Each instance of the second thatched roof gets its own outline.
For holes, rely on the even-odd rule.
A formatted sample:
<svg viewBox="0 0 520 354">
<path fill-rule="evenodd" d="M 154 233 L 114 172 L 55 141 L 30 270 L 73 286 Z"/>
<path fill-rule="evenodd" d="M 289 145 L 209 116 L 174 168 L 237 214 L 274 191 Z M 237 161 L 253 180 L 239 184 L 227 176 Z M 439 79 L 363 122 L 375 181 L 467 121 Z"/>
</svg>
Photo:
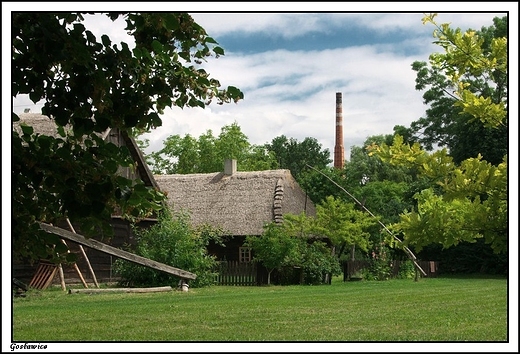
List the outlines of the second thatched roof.
<svg viewBox="0 0 520 354">
<path fill-rule="evenodd" d="M 264 224 L 273 221 L 282 222 L 284 214 L 299 214 L 304 212 L 308 215 L 315 215 L 315 207 L 288 170 L 275 170 L 248 172 L 235 172 L 231 174 L 219 173 L 179 175 L 154 175 L 155 179 L 161 190 L 167 193 L 168 198 L 167 205 L 175 211 L 184 210 L 190 213 L 192 222 L 196 225 L 205 224 L 223 228 L 229 235 L 237 236 L 260 235 L 263 231 Z"/>
</svg>

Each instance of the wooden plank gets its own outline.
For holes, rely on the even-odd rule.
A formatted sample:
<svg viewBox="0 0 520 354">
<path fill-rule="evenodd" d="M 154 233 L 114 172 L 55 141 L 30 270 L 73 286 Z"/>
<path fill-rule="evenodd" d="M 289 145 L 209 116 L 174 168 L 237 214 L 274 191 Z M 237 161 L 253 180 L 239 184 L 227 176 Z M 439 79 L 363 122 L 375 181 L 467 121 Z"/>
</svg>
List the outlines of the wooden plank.
<svg viewBox="0 0 520 354">
<path fill-rule="evenodd" d="M 139 288 L 99 288 L 93 289 L 95 288 L 83 289 L 69 289 L 69 294 L 76 293 L 112 293 L 116 292 L 133 293 L 140 293 L 161 292 L 165 292 L 172 291 L 172 286 L 165 286 L 163 287 Z"/>
<path fill-rule="evenodd" d="M 196 279 L 196 274 L 158 262 L 134 254 L 108 245 L 93 239 L 88 239 L 81 235 L 73 233 L 69 231 L 43 223 L 39 223 L 41 229 L 46 232 L 54 234 L 80 244 L 117 257 L 138 264 L 174 275 L 178 276 L 184 279 Z"/>
</svg>

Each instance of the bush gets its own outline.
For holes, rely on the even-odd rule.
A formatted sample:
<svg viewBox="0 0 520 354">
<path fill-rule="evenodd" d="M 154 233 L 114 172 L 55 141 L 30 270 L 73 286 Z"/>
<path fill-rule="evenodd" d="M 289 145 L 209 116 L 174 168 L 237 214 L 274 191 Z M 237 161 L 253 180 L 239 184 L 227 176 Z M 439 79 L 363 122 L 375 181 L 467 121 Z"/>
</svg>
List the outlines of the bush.
<svg viewBox="0 0 520 354">
<path fill-rule="evenodd" d="M 341 268 L 337 259 L 332 253 L 325 243 L 318 241 L 308 244 L 305 242 L 306 246 L 303 253 L 302 267 L 304 276 L 304 284 L 322 284 L 326 278 L 326 275 L 333 276 L 341 275 Z"/>
<path fill-rule="evenodd" d="M 137 243 L 132 252 L 138 255 L 178 268 L 197 274 L 196 280 L 190 280 L 190 287 L 201 287 L 213 284 L 217 262 L 213 257 L 207 254 L 207 246 L 210 240 L 220 243 L 221 231 L 207 226 L 193 228 L 190 224 L 189 214 L 180 213 L 173 216 L 168 213 L 160 214 L 157 224 L 147 229 L 133 229 L 136 236 Z M 123 260 L 119 259 L 115 261 L 115 272 L 121 277 L 120 286 L 162 286 L 169 285 L 176 288 L 180 278 L 173 275 Z"/>
<path fill-rule="evenodd" d="M 413 279 L 415 276 L 415 268 L 414 264 L 411 260 L 401 261 L 399 268 L 398 275 L 397 273 L 397 278 L 402 279 Z"/>
</svg>

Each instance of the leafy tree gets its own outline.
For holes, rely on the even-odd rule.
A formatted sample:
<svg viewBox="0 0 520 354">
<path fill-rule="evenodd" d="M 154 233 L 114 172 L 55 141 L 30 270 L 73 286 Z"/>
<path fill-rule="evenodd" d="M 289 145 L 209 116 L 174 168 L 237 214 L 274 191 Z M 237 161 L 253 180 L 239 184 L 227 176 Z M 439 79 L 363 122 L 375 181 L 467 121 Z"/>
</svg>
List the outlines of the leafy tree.
<svg viewBox="0 0 520 354">
<path fill-rule="evenodd" d="M 235 121 L 233 124 L 222 127 L 221 132 L 215 144 L 216 146 L 216 150 L 222 162 L 226 159 L 236 159 L 237 161 L 241 161 L 245 160 L 245 156 L 249 153 L 251 146 L 246 135 L 241 130 L 240 126 Z"/>
<path fill-rule="evenodd" d="M 198 153 L 198 165 L 197 172 L 202 173 L 208 173 L 222 170 L 223 161 L 216 148 L 216 142 L 217 138 L 213 136 L 212 130 L 208 130 L 205 134 L 202 134 L 199 138 L 197 143 Z"/>
<path fill-rule="evenodd" d="M 290 236 L 286 229 L 281 227 L 275 223 L 272 222 L 265 225 L 263 234 L 259 236 L 247 236 L 245 244 L 247 247 L 251 247 L 254 253 L 253 260 L 261 263 L 268 269 L 268 284 L 271 285 L 271 274 L 275 269 L 279 270 L 288 265 L 292 265 L 296 262 L 295 259 L 299 259 L 300 255 L 298 251 L 298 239 Z"/>
<path fill-rule="evenodd" d="M 425 104 L 429 105 L 425 117 L 413 122 L 409 130 L 399 128 L 398 132 L 408 143 L 420 142 L 424 148 L 430 151 L 437 147 L 446 147 L 457 164 L 467 158 L 475 157 L 480 153 L 489 163 L 499 164 L 507 151 L 507 121 L 503 115 L 507 104 L 507 58 L 505 57 L 507 40 L 507 17 L 494 18 L 494 26 L 484 27 L 479 31 L 468 31 L 463 34 L 458 30 L 452 30 L 445 24 L 439 25 L 434 22 L 435 15 L 425 16 L 424 21 L 436 25 L 434 35 L 437 39 L 436 43 L 445 48 L 459 48 L 445 54 L 432 54 L 429 67 L 426 62 L 413 62 L 412 69 L 417 72 L 416 90 L 426 90 L 423 96 Z M 495 118 L 485 118 L 481 114 L 487 105 L 489 112 L 494 111 Z M 486 124 L 492 120 L 494 124 Z"/>
<path fill-rule="evenodd" d="M 406 243 L 413 244 L 419 251 L 426 245 L 437 242 L 447 248 L 462 241 L 470 242 L 481 237 L 498 253 L 507 252 L 507 162 L 494 166 L 478 157 L 465 160 L 457 167 L 444 149 L 431 154 L 420 149 L 418 143 L 411 146 L 405 144 L 397 137 L 392 146 L 374 147 L 374 152 L 383 159 L 399 165 L 407 164 L 415 166 L 420 173 L 436 181 L 441 188 L 442 194 L 436 193 L 433 188 L 426 189 L 415 195 L 418 204 L 417 211 L 411 211 L 401 214 L 400 222 L 393 226 L 395 230 L 404 234 Z"/>
<path fill-rule="evenodd" d="M 372 211 L 381 217 L 381 221 L 385 224 L 399 221 L 399 216 L 403 211 L 411 209 L 412 205 L 409 196 L 409 185 L 404 182 L 396 182 L 385 180 L 381 181 L 372 181 L 363 186 L 353 190 L 353 194 L 367 209 Z"/>
<path fill-rule="evenodd" d="M 336 168 L 328 166 L 317 170 L 310 169 L 301 175 L 299 181 L 298 181 L 303 190 L 305 190 L 311 200 L 316 204 L 318 204 L 325 200 L 329 196 L 333 196 L 341 199 L 341 191 L 332 183 L 327 179 L 329 178 L 340 185 L 344 185 L 347 180 L 345 176 L 345 169 L 336 169 Z"/>
<path fill-rule="evenodd" d="M 284 220 L 283 224 L 270 223 L 264 226 L 264 233 L 260 236 L 250 236 L 246 238 L 246 244 L 253 249 L 254 260 L 262 263 L 268 270 L 268 284 L 271 284 L 271 273 L 277 269 L 282 276 L 287 273 L 292 276 L 295 268 L 301 269 L 302 275 L 301 281 L 307 284 L 322 284 L 328 277 L 341 274 L 341 269 L 338 260 L 322 237 L 317 237 L 313 232 L 314 217 L 308 217 L 303 213 L 298 215 L 288 214 L 284 215 Z"/>
<path fill-rule="evenodd" d="M 249 153 L 240 164 L 240 170 L 245 171 L 260 171 L 278 169 L 278 164 L 275 157 L 274 153 L 266 149 L 264 145 L 252 145 Z"/>
<path fill-rule="evenodd" d="M 507 155 L 503 157 L 502 162 L 496 166 L 483 160 L 481 155 L 463 160 L 460 164 L 456 164 L 444 148 L 430 154 L 421 149 L 418 143 L 411 145 L 403 143 L 402 137 L 396 136 L 392 146 L 383 145 L 371 147 L 371 151 L 384 160 L 397 165 L 414 167 L 420 175 L 429 178 L 438 185 L 439 189 L 428 188 L 416 194 L 418 205 L 416 210 L 403 213 L 399 222 L 393 226 L 395 230 L 403 233 L 405 243 L 412 244 L 419 250 L 426 245 L 437 243 L 447 248 L 464 241 L 473 242 L 482 237 L 490 245 L 496 253 L 506 253 L 508 233 L 507 219 Z M 466 74 L 479 76 L 486 82 L 491 81 L 495 72 L 507 73 L 507 51 L 504 46 L 506 42 L 505 38 L 496 38 L 492 41 L 490 53 L 483 52 L 483 42 L 473 30 L 463 33 L 459 30 L 452 30 L 448 24 L 437 25 L 434 21 L 434 15 L 425 16 L 424 22 L 432 22 L 436 27 L 435 37 L 439 39 L 437 43 L 445 49 L 445 54 L 432 55 L 429 60 L 433 66 L 443 69 L 446 76 L 455 84 L 458 100 L 454 104 L 462 109 L 465 114 L 472 115 L 472 120 L 478 120 L 488 127 L 501 127 L 506 120 L 507 96 L 501 96 L 500 102 L 494 102 L 490 96 L 471 92 L 470 82 L 462 79 Z"/>
<path fill-rule="evenodd" d="M 12 130 L 12 256 L 35 259 L 53 257 L 56 253 L 67 254 L 56 237 L 40 231 L 37 221 L 52 223 L 64 217 L 81 224 L 80 230 L 88 236 L 102 231 L 111 232 L 107 220 L 120 208 L 126 216 L 138 218 L 160 208 L 163 196 L 156 191 L 147 189 L 140 181 L 130 181 L 115 174 L 119 166 L 131 166 L 132 162 L 127 151 L 102 140 L 99 135 L 108 128 L 117 128 L 131 135 L 137 131 L 146 131 L 162 125 L 160 115 L 166 107 L 204 107 L 214 99 L 217 103 L 236 102 L 244 97 L 241 91 L 232 86 L 222 89 L 219 81 L 211 77 L 200 65 L 209 57 L 223 55 L 224 51 L 213 38 L 186 13 L 106 13 L 112 21 L 122 16 L 126 22 L 126 30 L 136 41 L 133 49 L 126 43 L 114 44 L 106 34 L 97 39 L 85 26 L 82 13 L 19 12 L 12 14 L 12 67 L 12 97 L 27 95 L 34 102 L 44 101 L 42 112 L 56 123 L 61 134 L 58 138 L 37 134 L 28 127 L 22 127 L 22 133 Z M 13 112 L 12 121 L 20 120 Z M 70 127 L 68 134 L 64 127 Z"/>
<path fill-rule="evenodd" d="M 410 182 L 413 180 L 413 173 L 409 169 L 399 166 L 395 166 L 381 160 L 374 156 L 370 156 L 367 148 L 371 145 L 385 143 L 389 146 L 393 140 L 394 135 L 378 135 L 368 137 L 365 141 L 362 147 L 356 146 L 351 146 L 351 155 L 344 168 L 348 186 L 351 188 L 355 188 L 364 186 L 371 181 L 381 181 Z"/>
<path fill-rule="evenodd" d="M 157 174 L 180 174 L 222 172 L 224 160 L 232 158 L 238 160 L 238 169 L 242 171 L 262 170 L 271 169 L 277 166 L 273 155 L 263 147 L 250 144 L 247 137 L 241 130 L 240 126 L 235 122 L 230 125 L 223 126 L 218 137 L 213 136 L 213 132 L 209 129 L 197 140 L 187 133 L 183 139 L 178 134 L 167 137 L 161 150 L 147 155 L 152 171 Z"/>
<path fill-rule="evenodd" d="M 330 158 L 330 153 L 327 148 L 323 150 L 322 147 L 315 138 L 307 137 L 302 142 L 298 142 L 295 138 L 288 138 L 284 135 L 282 135 L 273 139 L 270 144 L 266 144 L 267 150 L 274 153 L 278 162 L 279 168 L 285 169 L 289 169 L 294 178 L 299 182 L 302 178 L 302 174 L 306 171 L 308 172 L 307 164 L 319 169 L 324 168 L 333 161 Z"/>
<path fill-rule="evenodd" d="M 301 256 L 294 265 L 302 269 L 304 284 L 318 284 L 323 282 L 328 277 L 341 274 L 341 268 L 333 249 L 328 246 L 323 237 L 315 233 L 315 227 L 316 219 L 302 213 L 298 215 L 288 214 L 284 215 L 284 222 L 280 227 L 284 228 L 288 234 L 295 238 L 299 239 L 299 252 Z"/>
<path fill-rule="evenodd" d="M 303 279 L 305 284 L 322 284 L 327 277 L 337 276 L 341 274 L 341 268 L 337 259 L 325 242 L 319 241 L 315 241 L 311 243 L 307 243 L 303 238 L 301 241 L 303 247 L 300 266 L 303 272 Z"/>
<path fill-rule="evenodd" d="M 197 274 L 197 278 L 191 281 L 190 286 L 197 287 L 212 285 L 214 281 L 215 269 L 217 263 L 215 258 L 207 253 L 207 246 L 211 240 L 220 244 L 222 231 L 206 225 L 195 228 L 191 226 L 189 214 L 185 213 L 180 213 L 173 215 L 166 211 L 159 216 L 158 223 L 146 229 L 134 229 L 136 236 L 136 245 L 129 250 L 141 256 Z M 124 286 L 160 286 L 169 285 L 175 288 L 180 279 L 179 277 L 123 260 L 117 259 L 115 265 L 115 272 L 121 276 L 120 284 Z"/>
<path fill-rule="evenodd" d="M 376 220 L 360 210 L 355 209 L 354 204 L 344 202 L 329 195 L 321 204 L 316 206 L 316 219 L 312 230 L 317 234 L 327 237 L 335 247 L 335 253 L 338 259 L 341 257 L 344 252 L 353 248 L 357 247 L 366 252 L 370 246 L 370 234 L 367 230 L 376 223 Z"/>
</svg>

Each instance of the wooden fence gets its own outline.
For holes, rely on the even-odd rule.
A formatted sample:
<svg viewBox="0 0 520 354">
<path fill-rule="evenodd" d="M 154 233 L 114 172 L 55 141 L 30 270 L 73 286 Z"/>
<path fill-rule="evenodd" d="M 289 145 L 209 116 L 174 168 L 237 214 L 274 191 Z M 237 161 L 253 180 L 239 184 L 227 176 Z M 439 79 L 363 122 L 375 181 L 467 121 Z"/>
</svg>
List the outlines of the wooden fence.
<svg viewBox="0 0 520 354">
<path fill-rule="evenodd" d="M 219 285 L 250 286 L 259 285 L 260 280 L 259 275 L 259 270 L 256 263 L 252 262 L 245 263 L 241 263 L 237 261 L 222 261 L 218 263 L 214 280 L 215 284 Z M 348 261 L 343 263 L 343 276 L 344 280 L 348 280 L 353 274 L 366 268 L 370 265 L 370 261 Z M 427 277 L 436 277 L 438 270 L 438 262 L 434 261 L 418 261 L 419 264 L 423 270 L 427 273 Z M 394 278 L 398 274 L 402 261 L 393 261 L 390 276 Z"/>
<path fill-rule="evenodd" d="M 347 261 L 343 263 L 343 278 L 345 281 L 349 279 L 354 274 L 361 271 L 366 268 L 370 266 L 370 261 L 364 260 L 357 261 Z M 436 277 L 438 272 L 438 268 L 439 262 L 435 261 L 418 261 L 419 266 L 426 272 L 426 277 Z M 391 262 L 391 269 L 390 276 L 395 277 L 398 275 L 401 265 L 404 261 L 395 260 Z"/>
<path fill-rule="evenodd" d="M 237 261 L 221 261 L 218 265 L 217 274 L 215 277 L 215 283 L 219 285 L 238 285 L 242 286 L 253 285 L 257 285 L 257 268 L 256 263 L 252 262 L 245 263 L 241 263 Z"/>
</svg>

